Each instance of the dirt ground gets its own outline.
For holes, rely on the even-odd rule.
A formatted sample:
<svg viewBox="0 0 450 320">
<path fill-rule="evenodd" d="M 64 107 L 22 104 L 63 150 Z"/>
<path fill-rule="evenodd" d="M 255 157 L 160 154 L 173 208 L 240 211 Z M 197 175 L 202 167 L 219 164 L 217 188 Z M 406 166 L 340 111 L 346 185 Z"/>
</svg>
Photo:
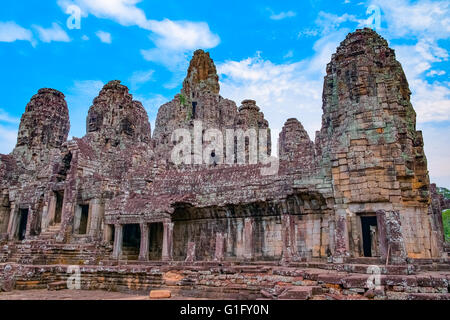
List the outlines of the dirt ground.
<svg viewBox="0 0 450 320">
<path fill-rule="evenodd" d="M 168 299 L 152 299 L 148 296 L 128 294 L 117 292 L 79 290 L 61 290 L 57 291 L 41 290 L 15 290 L 11 292 L 0 292 L 0 301 L 23 300 L 46 300 L 50 301 L 59 300 L 153 300 L 151 301 L 159 300 L 208 300 L 206 299 L 202 299 L 189 297 L 185 297 L 172 293 L 172 297 Z"/>
<path fill-rule="evenodd" d="M 46 290 L 31 290 L 17 291 L 0 293 L 0 300 L 150 300 L 149 296 L 143 296 L 127 294 L 117 292 L 95 291 L 71 290 L 50 291 Z"/>
</svg>

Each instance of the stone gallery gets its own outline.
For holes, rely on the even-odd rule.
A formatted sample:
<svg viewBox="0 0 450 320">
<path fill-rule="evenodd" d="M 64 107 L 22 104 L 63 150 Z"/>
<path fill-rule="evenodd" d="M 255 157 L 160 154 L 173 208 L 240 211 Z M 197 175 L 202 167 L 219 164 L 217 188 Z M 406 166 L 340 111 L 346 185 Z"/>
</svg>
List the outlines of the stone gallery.
<svg viewBox="0 0 450 320">
<path fill-rule="evenodd" d="M 416 114 L 410 101 L 411 94 L 403 69 L 385 40 L 369 28 L 350 33 L 340 45 L 327 66 L 323 87 L 322 126 L 312 141 L 299 119 L 287 119 L 279 136 L 277 161 L 269 157 L 275 147 L 270 138 L 269 124 L 254 100 L 244 100 L 240 106 L 220 95 L 219 77 L 209 53 L 199 50 L 194 53 L 180 94 L 159 109 L 153 134 L 145 109 L 118 80 L 105 85 L 88 111 L 85 137 L 68 140 L 70 125 L 68 107 L 63 93 L 52 89 L 41 89 L 29 102 L 22 117 L 15 149 L 8 155 L 0 155 L 0 286 L 4 290 L 52 287 L 69 277 L 68 267 L 79 265 L 82 288 L 125 291 L 145 291 L 161 288 L 196 297 L 205 295 L 209 297 L 310 299 L 317 297 L 403 298 L 408 299 L 447 298 L 450 274 L 441 213 L 446 204 L 430 184 L 421 131 L 416 131 Z M 378 288 L 372 289 L 366 283 L 368 266 L 378 267 L 381 278 Z M 184 149 L 183 162 L 175 163 L 173 151 L 182 140 L 185 144 L 193 132 L 192 148 Z M 211 130 L 223 134 L 223 148 L 211 148 L 206 137 Z M 174 132 L 184 132 L 184 139 L 175 138 Z M 251 154 L 256 149 L 258 153 L 257 162 Z"/>
</svg>

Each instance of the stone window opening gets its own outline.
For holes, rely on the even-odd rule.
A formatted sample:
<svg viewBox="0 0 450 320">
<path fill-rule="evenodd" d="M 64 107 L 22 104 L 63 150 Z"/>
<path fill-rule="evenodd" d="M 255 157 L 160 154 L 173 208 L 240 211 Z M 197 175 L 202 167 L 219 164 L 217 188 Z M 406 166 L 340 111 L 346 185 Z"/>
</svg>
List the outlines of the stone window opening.
<svg viewBox="0 0 450 320">
<path fill-rule="evenodd" d="M 211 155 L 211 161 L 214 167 L 217 166 L 218 162 L 218 158 L 214 150 L 213 152 L 212 150 Z"/>
<path fill-rule="evenodd" d="M 192 119 L 196 119 L 196 112 L 197 106 L 197 102 L 192 102 Z"/>
</svg>

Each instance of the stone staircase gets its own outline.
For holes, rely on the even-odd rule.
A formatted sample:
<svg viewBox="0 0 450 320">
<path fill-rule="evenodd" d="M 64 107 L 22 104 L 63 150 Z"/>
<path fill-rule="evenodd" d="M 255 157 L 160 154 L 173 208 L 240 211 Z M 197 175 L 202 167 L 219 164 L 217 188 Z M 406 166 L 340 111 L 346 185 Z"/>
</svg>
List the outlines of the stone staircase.
<svg viewBox="0 0 450 320">
<path fill-rule="evenodd" d="M 39 239 L 44 240 L 46 240 L 55 239 L 61 228 L 61 224 L 57 224 L 55 225 L 49 226 L 45 232 L 41 232 L 40 236 L 39 234 Z"/>
<path fill-rule="evenodd" d="M 123 260 L 130 261 L 138 261 L 139 259 L 139 250 L 134 248 L 130 248 L 124 247 L 122 249 L 122 254 Z"/>
<path fill-rule="evenodd" d="M 94 244 L 85 244 L 71 245 L 54 243 L 52 240 L 28 240 L 20 244 L 16 244 L 14 249 L 7 258 L 7 262 L 28 265 L 53 265 L 57 264 L 68 265 L 85 265 L 87 264 L 94 265 L 98 264 L 101 260 L 110 255 L 110 248 L 99 247 Z"/>
<path fill-rule="evenodd" d="M 15 248 L 15 246 L 11 244 L 2 244 L 0 247 L 0 263 L 3 263 L 8 261 L 13 252 Z"/>
</svg>

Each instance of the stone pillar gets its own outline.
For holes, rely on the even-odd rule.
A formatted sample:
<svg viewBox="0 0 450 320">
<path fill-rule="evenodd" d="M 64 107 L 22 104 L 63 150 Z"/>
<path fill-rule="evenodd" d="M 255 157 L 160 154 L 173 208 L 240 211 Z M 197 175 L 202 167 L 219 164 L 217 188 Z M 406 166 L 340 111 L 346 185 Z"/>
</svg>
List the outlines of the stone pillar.
<svg viewBox="0 0 450 320">
<path fill-rule="evenodd" d="M 186 262 L 190 263 L 195 261 L 196 250 L 196 246 L 195 242 L 188 242 L 187 251 L 187 255 L 185 261 Z"/>
<path fill-rule="evenodd" d="M 80 205 L 76 205 L 75 207 L 74 214 L 74 221 L 73 232 L 74 234 L 78 234 L 79 232 L 81 220 L 81 214 L 82 210 Z"/>
<path fill-rule="evenodd" d="M 119 259 L 121 255 L 122 251 L 123 233 L 123 226 L 120 224 L 116 224 L 115 227 L 115 234 L 113 252 L 113 259 Z"/>
<path fill-rule="evenodd" d="M 249 260 L 253 258 L 253 219 L 251 218 L 245 218 L 244 223 L 244 258 Z"/>
<path fill-rule="evenodd" d="M 48 196 L 48 203 L 45 204 L 43 209 L 43 213 L 41 223 L 42 232 L 43 232 L 47 231 L 48 227 L 53 224 L 53 222 L 55 218 L 56 207 L 57 199 L 53 191 Z"/>
<path fill-rule="evenodd" d="M 140 245 L 140 249 L 139 260 L 142 261 L 148 261 L 149 259 L 149 227 L 147 223 L 141 223 L 140 226 L 141 236 Z"/>
<path fill-rule="evenodd" d="M 19 210 L 15 205 L 13 202 L 11 205 L 11 208 L 9 220 L 7 232 L 8 234 L 8 239 L 10 240 L 14 240 L 15 235 L 17 227 L 17 222 Z"/>
<path fill-rule="evenodd" d="M 220 262 L 221 261 L 224 259 L 224 246 L 225 238 L 223 234 L 221 233 L 216 233 L 215 253 L 214 261 Z"/>
<path fill-rule="evenodd" d="M 88 235 L 93 237 L 97 237 L 99 234 L 102 219 L 104 210 L 103 202 L 99 199 L 94 199 L 90 201 L 90 227 L 88 231 Z"/>
<path fill-rule="evenodd" d="M 378 230 L 379 234 L 380 252 L 382 258 L 386 259 L 389 264 L 402 264 L 406 263 L 407 254 L 401 229 L 400 213 L 396 211 L 377 210 L 377 218 Z"/>
<path fill-rule="evenodd" d="M 347 213 L 345 209 L 336 209 L 335 214 L 335 248 L 333 260 L 336 263 L 343 263 L 344 258 L 348 256 L 348 240 L 347 221 L 346 217 Z"/>
<path fill-rule="evenodd" d="M 281 233 L 282 239 L 282 247 L 283 245 L 281 264 L 286 264 L 290 262 L 292 257 L 291 247 L 290 246 L 290 226 L 289 228 L 290 222 L 290 216 L 286 214 L 282 214 L 281 218 L 282 224 L 282 229 Z"/>
<path fill-rule="evenodd" d="M 109 224 L 104 226 L 103 235 L 103 243 L 106 244 L 110 244 L 110 243 L 113 238 L 113 231 L 112 229 L 113 225 L 109 225 Z"/>
<path fill-rule="evenodd" d="M 163 239 L 162 256 L 162 260 L 165 261 L 171 261 L 172 259 L 173 245 L 173 223 L 168 221 L 163 223 L 164 229 Z"/>
</svg>

